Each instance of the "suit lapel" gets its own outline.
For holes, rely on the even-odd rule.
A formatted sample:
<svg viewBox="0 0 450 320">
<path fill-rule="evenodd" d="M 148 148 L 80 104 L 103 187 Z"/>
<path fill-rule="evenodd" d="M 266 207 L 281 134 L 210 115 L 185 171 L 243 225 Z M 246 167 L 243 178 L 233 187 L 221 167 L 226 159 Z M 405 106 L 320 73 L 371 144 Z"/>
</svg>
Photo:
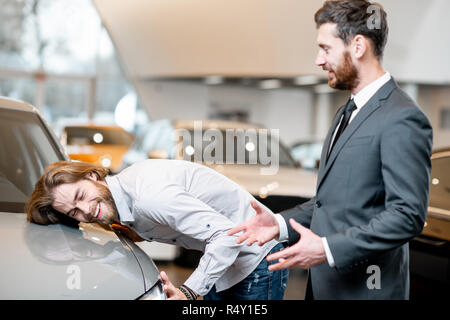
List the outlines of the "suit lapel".
<svg viewBox="0 0 450 320">
<path fill-rule="evenodd" d="M 381 100 L 386 99 L 392 91 L 397 85 L 394 79 L 392 77 L 385 85 L 380 88 L 377 92 L 358 113 L 339 138 L 336 144 L 331 152 L 327 162 L 326 158 L 331 138 L 336 127 L 336 123 L 333 123 L 331 132 L 328 134 L 326 142 L 326 149 L 322 150 L 321 159 L 318 176 L 317 189 L 318 190 L 320 186 L 341 150 L 349 139 L 355 132 L 372 113 L 379 108 L 381 104 Z M 339 116 L 335 121 L 339 121 L 342 109 Z"/>
<path fill-rule="evenodd" d="M 331 141 L 333 134 L 336 129 L 344 110 L 344 105 L 340 107 L 340 108 L 336 114 L 333 121 L 332 125 L 324 141 L 324 144 L 322 148 L 321 156 L 321 160 L 319 165 L 318 176 L 318 181 L 320 181 L 324 172 L 324 167 L 326 163 L 327 155 L 328 151 L 330 147 Z"/>
</svg>

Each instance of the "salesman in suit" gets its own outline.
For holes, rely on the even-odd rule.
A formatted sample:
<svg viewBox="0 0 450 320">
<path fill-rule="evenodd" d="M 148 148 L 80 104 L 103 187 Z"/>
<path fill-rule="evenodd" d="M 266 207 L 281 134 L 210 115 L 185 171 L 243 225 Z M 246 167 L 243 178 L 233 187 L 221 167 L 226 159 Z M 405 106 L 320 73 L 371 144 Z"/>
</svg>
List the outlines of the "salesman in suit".
<svg viewBox="0 0 450 320">
<path fill-rule="evenodd" d="M 309 270 L 307 297 L 317 299 L 409 299 L 409 252 L 408 241 L 421 233 L 426 217 L 431 166 L 430 159 L 432 147 L 432 129 L 428 120 L 416 104 L 398 86 L 394 79 L 382 68 L 382 57 L 387 38 L 388 30 L 385 12 L 381 6 L 364 0 L 344 1 L 326 1 L 314 16 L 318 31 L 317 41 L 319 48 L 315 63 L 328 72 L 328 83 L 333 88 L 351 91 L 350 99 L 336 114 L 324 143 L 319 169 L 316 196 L 307 202 L 275 215 L 270 214 L 256 204 L 251 203 L 257 213 L 252 219 L 230 230 L 229 235 L 243 231 L 238 239 L 239 243 L 247 240 L 248 246 L 257 241 L 260 245 L 272 239 L 288 242 L 289 247 L 268 257 L 268 261 L 279 260 L 269 268 L 275 270 L 300 266 Z"/>
</svg>

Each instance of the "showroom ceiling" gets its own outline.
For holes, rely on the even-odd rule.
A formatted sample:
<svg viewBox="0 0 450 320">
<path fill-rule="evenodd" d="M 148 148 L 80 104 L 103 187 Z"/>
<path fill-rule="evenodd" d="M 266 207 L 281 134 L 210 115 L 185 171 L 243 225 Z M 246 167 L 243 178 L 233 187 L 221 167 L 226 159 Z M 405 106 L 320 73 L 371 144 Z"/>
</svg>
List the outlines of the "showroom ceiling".
<svg viewBox="0 0 450 320">
<path fill-rule="evenodd" d="M 127 74 L 135 80 L 141 81 L 156 78 L 200 78 L 208 76 L 219 76 L 231 78 L 292 78 L 304 75 L 326 75 L 313 64 L 316 53 L 316 31 L 312 15 L 323 4 L 322 0 L 301 1 L 295 0 L 207 0 L 154 0 L 150 1 L 134 0 L 94 0 L 95 5 L 118 51 Z M 390 25 L 390 34 L 385 54 L 385 67 L 400 81 L 423 83 L 450 83 L 450 44 L 446 33 L 450 28 L 450 20 L 446 18 L 450 11 L 450 0 L 379 0 L 388 13 L 388 21 Z"/>
</svg>

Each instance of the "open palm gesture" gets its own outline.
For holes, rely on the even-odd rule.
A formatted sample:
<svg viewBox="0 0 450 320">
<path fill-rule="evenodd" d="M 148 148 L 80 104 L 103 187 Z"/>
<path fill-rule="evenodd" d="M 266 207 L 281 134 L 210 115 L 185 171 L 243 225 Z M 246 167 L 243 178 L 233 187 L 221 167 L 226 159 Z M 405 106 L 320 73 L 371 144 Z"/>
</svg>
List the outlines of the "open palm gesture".
<svg viewBox="0 0 450 320">
<path fill-rule="evenodd" d="M 233 235 L 242 231 L 245 231 L 237 239 L 237 243 L 241 243 L 247 239 L 247 245 L 251 245 L 256 242 L 261 246 L 265 243 L 279 236 L 279 227 L 277 222 L 274 216 L 269 212 L 263 209 L 256 201 L 252 200 L 251 205 L 256 212 L 256 215 L 252 218 L 244 223 L 237 226 L 229 230 L 228 235 Z"/>
</svg>

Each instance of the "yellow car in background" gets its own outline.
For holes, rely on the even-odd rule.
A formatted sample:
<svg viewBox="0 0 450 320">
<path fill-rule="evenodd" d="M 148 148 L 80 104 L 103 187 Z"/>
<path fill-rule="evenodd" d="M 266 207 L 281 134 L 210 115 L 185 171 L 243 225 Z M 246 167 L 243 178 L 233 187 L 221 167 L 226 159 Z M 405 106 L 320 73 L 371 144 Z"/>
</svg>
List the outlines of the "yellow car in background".
<svg viewBox="0 0 450 320">
<path fill-rule="evenodd" d="M 88 162 L 110 169 L 112 173 L 117 173 L 122 165 L 122 157 L 129 149 L 134 140 L 134 136 L 119 126 L 111 126 L 91 124 L 85 125 L 73 125 L 65 126 L 61 135 L 61 144 L 65 147 L 69 157 L 73 160 Z"/>
</svg>

